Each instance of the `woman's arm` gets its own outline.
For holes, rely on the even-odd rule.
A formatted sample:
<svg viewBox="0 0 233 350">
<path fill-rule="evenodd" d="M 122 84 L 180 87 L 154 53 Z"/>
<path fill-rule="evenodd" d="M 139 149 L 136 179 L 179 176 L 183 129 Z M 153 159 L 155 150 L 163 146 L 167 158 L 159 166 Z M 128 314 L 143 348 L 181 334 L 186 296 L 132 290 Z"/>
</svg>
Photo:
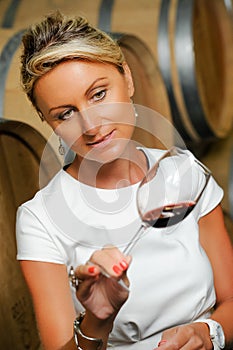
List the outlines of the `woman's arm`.
<svg viewBox="0 0 233 350">
<path fill-rule="evenodd" d="M 224 219 L 221 207 L 219 204 L 212 212 L 205 216 L 200 221 L 200 241 L 208 256 L 212 266 L 214 275 L 214 279 L 217 301 L 215 310 L 211 317 L 212 318 L 220 323 L 223 327 L 227 343 L 233 342 L 233 249 L 230 238 L 225 228 Z"/>
<path fill-rule="evenodd" d="M 72 299 L 67 274 L 66 266 L 59 264 L 41 262 L 31 261 L 21 261 L 21 267 L 30 290 L 33 300 L 36 316 L 39 331 L 43 346 L 45 350 L 57 350 L 62 348 L 66 344 L 63 350 L 73 350 L 77 349 L 73 340 L 73 322 L 76 317 Z"/>
<path fill-rule="evenodd" d="M 126 257 L 116 248 L 111 247 L 96 251 L 90 259 L 89 263 L 77 267 L 76 272 L 77 277 L 83 281 L 77 288 L 77 297 L 86 309 L 86 314 L 80 326 L 83 333 L 87 336 L 94 338 L 101 338 L 103 342 L 102 350 L 106 349 L 108 337 L 113 325 L 114 320 L 119 310 L 128 297 L 128 290 L 118 284 L 117 280 L 123 278 L 126 284 L 129 282 L 126 276 L 126 271 L 132 258 Z M 70 286 L 66 266 L 60 264 L 30 261 L 21 261 L 21 267 L 32 296 L 40 335 L 45 350 L 77 350 L 74 340 L 73 333 L 73 324 L 76 316 L 71 295 Z M 97 344 L 78 336 L 80 347 L 84 350 L 96 350 Z M 112 278 L 103 276 L 101 266 L 105 267 L 105 272 Z"/>
<path fill-rule="evenodd" d="M 199 220 L 200 235 L 200 240 L 201 244 L 209 258 L 213 269 L 215 287 L 217 300 L 215 310 L 211 316 L 211 317 L 222 325 L 225 335 L 227 346 L 233 341 L 233 252 L 232 245 L 224 224 L 224 220 L 222 210 L 220 205 Z M 198 322 L 174 327 L 163 332 L 162 339 L 159 348 L 165 350 L 187 349 L 193 350 L 198 348 L 208 350 L 212 350 L 213 348 L 209 335 L 209 329 L 206 323 Z"/>
</svg>

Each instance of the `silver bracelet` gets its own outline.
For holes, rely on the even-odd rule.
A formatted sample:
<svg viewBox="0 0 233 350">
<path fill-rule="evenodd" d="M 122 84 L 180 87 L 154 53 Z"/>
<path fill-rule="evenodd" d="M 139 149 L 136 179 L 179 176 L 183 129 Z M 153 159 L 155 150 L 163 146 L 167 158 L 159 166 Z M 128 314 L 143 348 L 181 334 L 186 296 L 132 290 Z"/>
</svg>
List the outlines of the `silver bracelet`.
<svg viewBox="0 0 233 350">
<path fill-rule="evenodd" d="M 97 338 L 89 337 L 83 334 L 80 328 L 80 325 L 84 318 L 85 314 L 85 312 L 81 312 L 77 318 L 75 320 L 73 325 L 74 327 L 74 339 L 78 350 L 84 350 L 79 346 L 78 335 L 79 335 L 84 339 L 89 341 L 96 342 L 97 344 L 96 350 L 101 350 L 103 345 L 103 342 L 101 338 Z"/>
</svg>

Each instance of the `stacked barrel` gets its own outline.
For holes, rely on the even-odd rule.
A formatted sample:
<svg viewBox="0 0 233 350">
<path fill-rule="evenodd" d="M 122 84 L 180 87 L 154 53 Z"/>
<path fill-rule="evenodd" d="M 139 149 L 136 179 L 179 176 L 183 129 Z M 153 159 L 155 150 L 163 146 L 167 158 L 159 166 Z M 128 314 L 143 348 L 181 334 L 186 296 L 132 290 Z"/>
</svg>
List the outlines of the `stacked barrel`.
<svg viewBox="0 0 233 350">
<path fill-rule="evenodd" d="M 15 259 L 16 251 L 14 231 L 16 207 L 31 197 L 37 190 L 48 182 L 61 165 L 57 152 L 58 141 L 53 139 L 50 148 L 47 141 L 52 139 L 50 129 L 46 123 L 42 123 L 22 91 L 19 74 L 21 37 L 28 25 L 39 20 L 52 11 L 58 9 L 67 14 L 85 15 L 90 22 L 111 34 L 119 43 L 132 72 L 135 85 L 134 103 L 162 116 L 166 119 L 168 127 L 165 131 L 169 136 L 166 144 L 154 136 L 158 131 L 158 126 L 153 120 L 153 112 L 149 113 L 151 117 L 141 125 L 139 121 L 133 136 L 139 143 L 151 147 L 166 147 L 179 139 L 199 157 L 211 170 L 225 192 L 223 203 L 227 227 L 233 237 L 233 92 L 233 21 L 232 0 L 94 0 L 42 0 L 38 1 L 22 0 L 0 0 L 0 164 L 1 168 L 0 181 L 0 237 L 2 244 L 1 265 L 2 287 L 0 293 L 1 302 L 0 313 L 0 330 L 5 329 L 6 322 L 8 331 L 0 331 L 0 348 L 6 350 L 38 349 L 40 345 L 31 301 L 18 264 Z"/>
</svg>

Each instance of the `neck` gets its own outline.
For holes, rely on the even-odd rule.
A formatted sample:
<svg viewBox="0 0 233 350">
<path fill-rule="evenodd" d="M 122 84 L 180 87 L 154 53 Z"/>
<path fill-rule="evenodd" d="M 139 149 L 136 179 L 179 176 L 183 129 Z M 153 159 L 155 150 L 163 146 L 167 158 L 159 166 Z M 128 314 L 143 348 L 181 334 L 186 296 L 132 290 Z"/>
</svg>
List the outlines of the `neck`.
<svg viewBox="0 0 233 350">
<path fill-rule="evenodd" d="M 103 164 L 96 162 L 92 160 L 84 159 L 77 156 L 71 166 L 67 170 L 70 175 L 74 177 L 81 182 L 94 187 L 110 189 L 124 187 L 134 184 L 140 181 L 144 177 L 147 170 L 147 160 L 145 154 L 141 151 L 135 148 L 134 150 L 128 150 L 126 154 L 115 160 L 108 163 Z"/>
</svg>

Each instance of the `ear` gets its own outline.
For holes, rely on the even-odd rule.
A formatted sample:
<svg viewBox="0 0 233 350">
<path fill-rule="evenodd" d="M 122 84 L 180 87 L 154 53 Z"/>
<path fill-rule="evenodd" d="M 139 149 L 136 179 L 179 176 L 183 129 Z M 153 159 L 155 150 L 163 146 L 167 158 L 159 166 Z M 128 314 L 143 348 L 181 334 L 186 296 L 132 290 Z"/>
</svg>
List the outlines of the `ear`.
<svg viewBox="0 0 233 350">
<path fill-rule="evenodd" d="M 125 62 L 124 61 L 123 66 L 124 72 L 128 87 L 129 95 L 130 99 L 133 96 L 134 92 L 134 85 L 132 76 L 131 71 L 127 63 Z"/>
<path fill-rule="evenodd" d="M 37 113 L 39 116 L 42 122 L 46 121 L 45 120 L 45 119 L 41 111 L 37 108 L 36 109 Z"/>
</svg>

